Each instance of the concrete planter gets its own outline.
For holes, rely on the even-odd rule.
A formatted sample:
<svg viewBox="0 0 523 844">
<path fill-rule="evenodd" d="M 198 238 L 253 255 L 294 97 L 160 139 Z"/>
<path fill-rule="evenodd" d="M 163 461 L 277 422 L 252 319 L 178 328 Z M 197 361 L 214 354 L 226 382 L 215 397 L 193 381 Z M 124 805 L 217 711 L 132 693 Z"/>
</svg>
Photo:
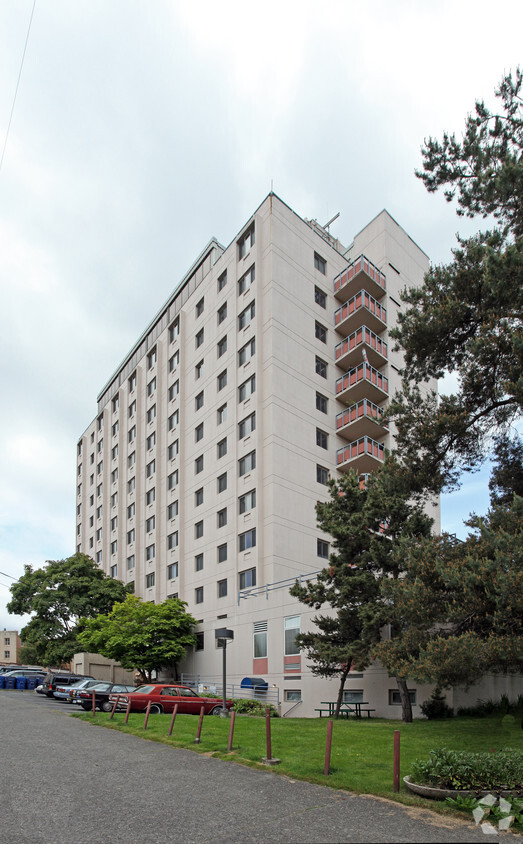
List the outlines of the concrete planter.
<svg viewBox="0 0 523 844">
<path fill-rule="evenodd" d="M 507 790 L 502 788 L 496 789 L 466 789 L 460 790 L 446 789 L 417 784 L 410 781 L 410 777 L 407 776 L 403 778 L 404 783 L 408 790 L 420 796 L 430 799 L 444 800 L 448 797 L 455 798 L 458 796 L 464 797 L 469 796 L 480 798 L 492 794 L 493 796 L 506 798 L 523 796 L 523 790 Z"/>
</svg>

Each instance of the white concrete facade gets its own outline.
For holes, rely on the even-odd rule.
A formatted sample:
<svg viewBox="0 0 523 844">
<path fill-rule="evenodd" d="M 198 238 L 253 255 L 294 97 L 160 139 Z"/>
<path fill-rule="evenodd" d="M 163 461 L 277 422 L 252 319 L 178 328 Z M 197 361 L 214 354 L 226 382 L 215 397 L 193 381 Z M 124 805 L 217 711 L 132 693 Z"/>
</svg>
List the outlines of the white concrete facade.
<svg viewBox="0 0 523 844">
<path fill-rule="evenodd" d="M 303 220 L 275 195 L 269 194 L 227 249 L 212 239 L 98 397 L 98 414 L 78 442 L 77 548 L 95 558 L 106 572 L 134 586 L 136 595 L 158 603 L 175 594 L 187 602 L 189 611 L 198 619 L 199 646 L 187 659 L 181 670 L 208 678 L 221 676 L 221 655 L 215 644 L 214 629 L 225 626 L 233 629 L 236 637 L 228 649 L 228 678 L 237 684 L 244 676 L 261 676 L 280 690 L 283 713 L 302 699 L 294 714 L 312 717 L 319 702 L 335 698 L 336 683 L 314 678 L 303 655 L 293 652 L 294 631 L 309 629 L 312 614 L 287 593 L 295 578 L 318 571 L 325 565 L 329 539 L 316 526 L 315 503 L 328 498 L 325 477 L 354 467 L 359 475 L 372 471 L 392 444 L 392 434 L 379 425 L 379 411 L 400 384 L 401 357 L 388 346 L 388 329 L 395 323 L 403 287 L 421 284 L 429 259 L 384 210 L 345 248 L 314 222 Z M 395 701 L 395 683 L 378 665 L 348 680 L 347 690 L 360 692 L 379 716 L 394 717 L 401 712 Z M 418 706 L 431 690 L 416 689 Z M 438 508 L 433 513 L 439 529 Z"/>
</svg>

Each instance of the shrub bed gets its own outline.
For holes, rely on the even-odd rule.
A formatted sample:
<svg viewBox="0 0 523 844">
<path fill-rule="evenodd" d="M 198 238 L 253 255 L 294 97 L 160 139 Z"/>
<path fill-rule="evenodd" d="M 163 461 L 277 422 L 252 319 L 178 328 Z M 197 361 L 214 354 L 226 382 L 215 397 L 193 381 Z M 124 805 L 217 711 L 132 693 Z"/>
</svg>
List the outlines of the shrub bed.
<svg viewBox="0 0 523 844">
<path fill-rule="evenodd" d="M 412 782 L 445 789 L 498 789 L 519 790 L 523 788 L 523 753 L 509 748 L 493 752 L 474 753 L 465 751 L 455 751 L 445 748 L 430 751 L 428 760 L 416 759 L 413 764 L 410 778 Z"/>
<path fill-rule="evenodd" d="M 265 716 L 267 707 L 270 709 L 270 717 L 279 717 L 277 711 L 274 706 L 266 704 L 260 701 L 253 699 L 240 699 L 234 699 L 234 709 L 237 714 L 256 716 Z"/>
</svg>

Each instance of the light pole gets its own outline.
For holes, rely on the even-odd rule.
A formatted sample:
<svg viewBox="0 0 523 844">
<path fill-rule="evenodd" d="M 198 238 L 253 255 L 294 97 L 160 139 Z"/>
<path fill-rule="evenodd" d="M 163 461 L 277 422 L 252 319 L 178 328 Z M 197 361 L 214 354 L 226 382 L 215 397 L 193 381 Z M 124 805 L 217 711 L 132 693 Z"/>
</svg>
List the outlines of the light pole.
<svg viewBox="0 0 523 844">
<path fill-rule="evenodd" d="M 228 717 L 228 712 L 226 706 L 226 653 L 228 641 L 232 641 L 234 638 L 234 633 L 232 630 L 225 628 L 215 629 L 215 638 L 218 640 L 222 640 L 223 644 L 222 646 L 223 652 L 223 699 L 221 717 Z"/>
</svg>

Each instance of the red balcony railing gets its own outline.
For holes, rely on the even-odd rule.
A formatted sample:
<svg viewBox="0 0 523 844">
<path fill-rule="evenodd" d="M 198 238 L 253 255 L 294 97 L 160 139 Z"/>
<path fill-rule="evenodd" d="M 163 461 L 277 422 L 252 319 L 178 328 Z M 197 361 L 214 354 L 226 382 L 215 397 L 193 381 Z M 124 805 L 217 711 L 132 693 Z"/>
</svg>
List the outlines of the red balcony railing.
<svg viewBox="0 0 523 844">
<path fill-rule="evenodd" d="M 385 329 L 387 320 L 386 309 L 382 306 L 366 290 L 361 290 L 343 305 L 335 311 L 334 318 L 335 328 L 346 337 L 350 332 L 360 326 L 359 324 L 361 319 L 373 329 L 378 332 Z"/>
<path fill-rule="evenodd" d="M 354 403 L 364 398 L 368 398 L 375 401 L 383 401 L 388 394 L 388 378 L 367 363 L 362 363 L 345 374 L 336 380 L 335 385 L 336 397 L 344 401 L 349 400 Z"/>
<path fill-rule="evenodd" d="M 357 259 L 350 264 L 334 281 L 334 293 L 337 298 L 346 301 L 354 292 L 354 287 L 364 287 L 373 295 L 379 298 L 383 295 L 386 290 L 386 276 L 362 254 Z"/>
<path fill-rule="evenodd" d="M 382 408 L 365 398 L 337 414 L 336 419 L 336 429 L 337 433 L 346 438 L 352 440 L 371 433 L 375 436 L 384 436 L 387 432 L 388 426 L 382 422 L 384 416 Z"/>
<path fill-rule="evenodd" d="M 335 350 L 335 360 L 338 365 L 343 365 L 347 368 L 352 364 L 361 361 L 362 357 L 361 348 L 365 345 L 367 349 L 368 359 L 371 364 L 377 366 L 381 366 L 388 357 L 388 344 L 366 326 L 362 326 L 355 331 L 348 337 L 336 345 Z M 355 360 L 359 354 L 359 360 Z"/>
<path fill-rule="evenodd" d="M 385 446 L 369 437 L 365 436 L 337 450 L 336 460 L 338 469 L 343 470 L 355 468 L 358 473 L 365 474 L 369 473 L 385 460 Z"/>
</svg>

